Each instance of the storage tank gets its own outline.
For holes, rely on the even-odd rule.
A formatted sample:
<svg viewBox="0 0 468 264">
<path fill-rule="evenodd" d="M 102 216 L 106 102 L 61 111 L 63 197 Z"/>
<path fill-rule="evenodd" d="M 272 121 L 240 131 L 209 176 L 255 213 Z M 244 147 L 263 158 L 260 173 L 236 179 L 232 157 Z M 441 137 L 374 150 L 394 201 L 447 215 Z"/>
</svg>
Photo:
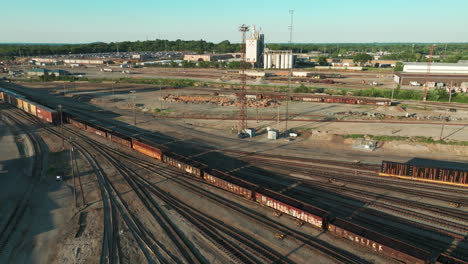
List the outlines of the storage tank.
<svg viewBox="0 0 468 264">
<path fill-rule="evenodd" d="M 289 66 L 289 68 L 293 68 L 294 64 L 293 66 L 294 60 L 293 54 L 290 54 L 288 62 Z"/>
<path fill-rule="evenodd" d="M 264 69 L 267 69 L 269 65 L 268 56 L 268 54 L 264 54 Z"/>
<path fill-rule="evenodd" d="M 280 67 L 281 59 L 280 54 L 275 54 L 275 68 L 279 69 Z"/>
<path fill-rule="evenodd" d="M 280 55 L 281 59 L 280 69 L 281 67 L 281 69 L 285 69 L 286 67 L 286 54 L 282 54 Z"/>
</svg>

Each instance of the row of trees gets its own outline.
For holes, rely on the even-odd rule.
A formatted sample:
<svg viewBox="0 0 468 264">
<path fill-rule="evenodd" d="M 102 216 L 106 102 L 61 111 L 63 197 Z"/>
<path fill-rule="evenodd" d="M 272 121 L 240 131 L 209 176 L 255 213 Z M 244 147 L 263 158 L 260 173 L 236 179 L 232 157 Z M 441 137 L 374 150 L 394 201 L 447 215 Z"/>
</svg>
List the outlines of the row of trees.
<svg viewBox="0 0 468 264">
<path fill-rule="evenodd" d="M 189 41 L 179 40 L 172 41 L 156 39 L 157 40 L 116 42 L 106 43 L 101 42 L 86 44 L 43 44 L 39 45 L 33 44 L 0 44 L 0 56 L 27 56 L 68 54 L 114 52 L 118 51 L 123 52 L 160 51 L 191 51 L 199 53 L 210 52 L 222 53 L 239 51 L 241 46 L 237 43 L 232 43 L 226 40 L 216 44 L 202 40 L 193 40 Z M 268 44 L 268 48 L 282 50 L 291 49 L 295 52 L 303 52 L 320 51 L 328 54 L 330 58 L 343 57 L 349 54 L 384 51 L 392 53 L 381 58 L 385 59 L 391 59 L 407 61 L 424 61 L 426 56 L 429 52 L 430 44 L 420 43 L 416 44 L 404 43 L 342 43 L 338 44 L 326 43 L 324 44 Z M 449 43 L 436 46 L 435 55 L 447 55 L 447 58 L 440 60 L 446 62 L 454 62 L 460 59 L 468 58 L 468 43 Z"/>
<path fill-rule="evenodd" d="M 196 68 L 194 67 L 203 68 L 213 68 L 234 69 L 240 69 L 242 64 L 243 63 L 239 61 L 223 62 L 210 62 L 202 61 L 198 62 L 186 61 L 182 61 L 181 65 L 173 61 L 168 65 L 171 67 L 178 68 L 176 67 L 189 68 Z M 146 67 L 167 67 L 167 64 L 153 64 L 151 65 L 146 65 Z M 249 63 L 245 63 L 245 69 L 249 69 L 253 66 Z"/>
</svg>

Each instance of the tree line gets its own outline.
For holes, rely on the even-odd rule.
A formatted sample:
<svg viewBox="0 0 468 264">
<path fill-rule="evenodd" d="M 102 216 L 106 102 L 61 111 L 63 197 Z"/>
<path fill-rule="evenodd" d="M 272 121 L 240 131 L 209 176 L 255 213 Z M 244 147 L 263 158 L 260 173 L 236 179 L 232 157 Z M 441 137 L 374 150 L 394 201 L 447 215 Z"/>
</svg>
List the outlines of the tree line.
<svg viewBox="0 0 468 264">
<path fill-rule="evenodd" d="M 187 51 L 199 53 L 211 52 L 220 53 L 237 52 L 241 49 L 239 43 L 232 43 L 227 40 L 217 43 L 208 42 L 204 40 L 177 40 L 173 41 L 156 39 L 157 40 L 115 42 L 105 43 L 101 42 L 85 44 L 0 44 L 0 56 L 5 57 L 55 55 L 78 54 L 86 53 L 123 52 L 139 52 L 148 51 L 152 52 L 163 51 Z M 302 43 L 288 44 L 275 43 L 265 45 L 269 48 L 276 50 L 286 50 L 291 49 L 295 52 L 307 53 L 308 52 L 318 51 L 328 54 L 327 58 L 352 58 L 353 54 L 358 53 L 377 52 L 381 51 L 390 53 L 392 54 L 382 56 L 381 59 L 386 59 L 408 61 L 425 61 L 430 49 L 431 44 L 423 43 L 334 43 L 323 43 L 319 44 L 309 43 Z M 448 43 L 436 45 L 434 52 L 435 57 L 434 61 L 451 62 L 455 62 L 461 59 L 468 59 L 468 43 Z M 444 54 L 442 59 L 437 57 Z"/>
</svg>

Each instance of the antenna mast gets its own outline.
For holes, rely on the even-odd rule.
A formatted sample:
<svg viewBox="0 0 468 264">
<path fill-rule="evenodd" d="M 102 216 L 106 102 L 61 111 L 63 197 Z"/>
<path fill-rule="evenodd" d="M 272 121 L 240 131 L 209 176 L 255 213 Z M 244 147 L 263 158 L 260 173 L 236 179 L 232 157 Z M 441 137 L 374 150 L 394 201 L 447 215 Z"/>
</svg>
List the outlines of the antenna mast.
<svg viewBox="0 0 468 264">
<path fill-rule="evenodd" d="M 290 31 L 290 36 L 289 43 L 291 47 L 290 56 L 288 59 L 291 62 L 289 71 L 288 80 L 288 91 L 286 101 L 285 121 L 285 136 L 288 136 L 288 126 L 289 108 L 289 104 L 291 89 L 292 67 L 293 69 L 293 49 L 291 45 L 292 45 L 293 30 L 293 20 L 294 10 L 289 10 L 289 11 L 291 18 L 289 29 Z"/>
<path fill-rule="evenodd" d="M 246 32 L 249 31 L 249 27 L 244 24 L 239 27 L 242 37 L 241 40 L 241 61 L 240 84 L 240 91 L 238 94 L 239 113 L 238 114 L 238 134 L 244 133 L 244 132 L 247 127 L 247 109 L 246 90 L 245 85 L 246 87 L 246 77 L 245 73 L 246 65 Z"/>
<path fill-rule="evenodd" d="M 431 69 L 431 66 L 433 58 L 433 54 L 435 46 L 435 44 L 432 44 L 430 48 L 430 52 L 427 65 L 427 70 L 425 78 L 425 83 L 423 87 L 423 101 L 426 101 L 429 87 L 429 77 Z"/>
</svg>

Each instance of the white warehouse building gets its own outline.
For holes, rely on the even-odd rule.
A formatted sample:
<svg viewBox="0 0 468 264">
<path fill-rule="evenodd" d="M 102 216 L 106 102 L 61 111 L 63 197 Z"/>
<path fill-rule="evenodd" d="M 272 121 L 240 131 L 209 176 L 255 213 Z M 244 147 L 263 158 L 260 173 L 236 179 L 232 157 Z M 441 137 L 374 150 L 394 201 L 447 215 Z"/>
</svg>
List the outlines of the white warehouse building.
<svg viewBox="0 0 468 264">
<path fill-rule="evenodd" d="M 432 63 L 430 67 L 430 74 L 468 74 L 468 63 Z M 428 64 L 425 62 L 419 62 L 417 63 L 413 62 L 408 63 L 404 63 L 403 73 L 427 73 L 428 69 Z"/>
</svg>

